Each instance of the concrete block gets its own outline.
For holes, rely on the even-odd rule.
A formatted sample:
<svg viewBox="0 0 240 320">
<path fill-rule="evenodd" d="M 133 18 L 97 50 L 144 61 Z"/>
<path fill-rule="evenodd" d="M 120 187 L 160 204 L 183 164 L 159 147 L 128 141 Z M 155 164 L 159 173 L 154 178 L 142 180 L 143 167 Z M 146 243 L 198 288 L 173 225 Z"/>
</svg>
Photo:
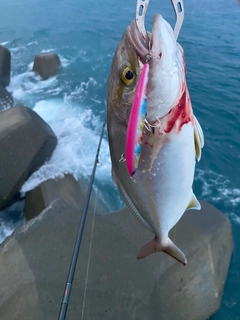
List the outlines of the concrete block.
<svg viewBox="0 0 240 320">
<path fill-rule="evenodd" d="M 65 176 L 60 178 L 54 179 L 50 179 L 42 183 L 34 189 L 26 193 L 25 198 L 25 208 L 24 210 L 26 219 L 29 220 L 39 215 L 43 211 L 51 205 L 56 199 L 61 198 L 67 203 L 74 208 L 77 209 L 79 208 L 79 201 L 83 198 L 79 196 L 80 193 L 79 188 L 79 184 L 71 174 L 66 174 Z"/>
<path fill-rule="evenodd" d="M 59 58 L 57 54 L 53 52 L 46 52 L 44 53 L 40 53 L 36 55 L 34 60 L 33 71 L 37 73 L 45 80 L 56 74 L 57 70 L 61 63 Z"/>
<path fill-rule="evenodd" d="M 84 319 L 93 320 L 123 320 L 163 320 L 199 320 L 207 319 L 218 309 L 233 247 L 231 228 L 228 218 L 211 205 L 202 201 L 202 211 L 188 211 L 171 232 L 171 238 L 186 254 L 188 261 L 186 268 L 164 253 L 157 253 L 138 262 L 136 255 L 140 247 L 152 238 L 152 234 L 143 228 L 131 215 L 127 209 L 103 216 L 102 208 L 98 202 L 93 235 L 92 227 L 94 204 L 91 203 L 85 229 L 69 305 L 67 319 L 79 319 L 84 312 Z M 82 200 L 78 209 L 58 194 L 53 196 L 54 201 L 38 216 L 19 229 L 0 246 L 0 308 L 1 320 L 48 319 L 57 319 L 81 214 Z M 75 199 L 83 199 L 82 187 L 78 187 L 75 194 Z M 92 239 L 90 263 L 88 265 L 89 244 Z M 88 273 L 87 287 L 86 282 L 87 269 Z M 17 309 L 11 306 L 21 306 Z"/>
<path fill-rule="evenodd" d="M 5 87 L 6 86 L 8 86 L 10 82 L 11 63 L 11 55 L 10 51 L 6 48 L 4 46 L 0 45 L 0 84 Z"/>
<path fill-rule="evenodd" d="M 1 152 L 0 159 L 0 210 L 11 204 L 15 197 L 18 193 L 22 185 L 30 176 L 34 172 L 50 158 L 57 144 L 57 138 L 47 123 L 31 109 L 21 106 L 17 106 L 1 113 L 0 120 L 0 148 Z"/>
<path fill-rule="evenodd" d="M 14 101 L 12 96 L 0 83 L 0 112 L 3 111 L 4 111 L 10 108 L 11 107 L 13 107 Z"/>
</svg>

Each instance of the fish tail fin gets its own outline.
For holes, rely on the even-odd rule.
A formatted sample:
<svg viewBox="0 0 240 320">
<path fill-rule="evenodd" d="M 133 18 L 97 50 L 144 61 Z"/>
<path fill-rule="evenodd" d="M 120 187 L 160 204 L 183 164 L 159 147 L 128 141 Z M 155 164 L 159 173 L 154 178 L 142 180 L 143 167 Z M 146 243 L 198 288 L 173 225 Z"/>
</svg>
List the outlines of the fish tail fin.
<svg viewBox="0 0 240 320">
<path fill-rule="evenodd" d="M 175 259 L 180 262 L 185 266 L 187 264 L 187 260 L 183 252 L 168 238 L 167 241 L 166 245 L 164 245 L 160 244 L 156 236 L 154 239 L 149 242 L 141 248 L 137 255 L 137 259 L 141 259 L 146 257 L 151 254 L 154 253 L 162 251 L 173 257 Z"/>
<path fill-rule="evenodd" d="M 172 242 L 170 238 L 168 238 L 167 242 L 167 246 L 162 249 L 162 251 L 168 254 L 181 263 L 185 266 L 187 264 L 187 260 L 183 252 Z"/>
</svg>

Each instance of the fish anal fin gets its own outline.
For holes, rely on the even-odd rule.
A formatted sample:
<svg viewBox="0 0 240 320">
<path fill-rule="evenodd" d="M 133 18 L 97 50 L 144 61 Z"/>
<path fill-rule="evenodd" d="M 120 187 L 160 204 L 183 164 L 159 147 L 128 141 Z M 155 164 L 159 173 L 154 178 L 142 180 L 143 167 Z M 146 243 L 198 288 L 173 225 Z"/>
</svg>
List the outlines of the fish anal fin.
<svg viewBox="0 0 240 320">
<path fill-rule="evenodd" d="M 192 193 L 192 197 L 185 211 L 189 210 L 190 209 L 200 210 L 201 208 L 201 206 L 195 195 Z"/>
<path fill-rule="evenodd" d="M 173 257 L 175 259 L 181 263 L 185 266 L 187 264 L 187 260 L 184 254 L 170 239 L 169 237 L 167 240 L 166 245 L 161 245 L 158 240 L 156 236 L 154 239 L 149 242 L 141 248 L 137 255 L 137 260 L 142 259 L 146 257 L 151 254 L 162 251 Z"/>
<path fill-rule="evenodd" d="M 153 232 L 153 230 L 151 226 L 147 223 L 141 215 L 131 200 L 120 182 L 115 173 L 112 167 L 112 178 L 115 183 L 117 186 L 122 197 L 128 208 L 133 215 L 137 220 L 139 222 L 150 231 Z"/>
<path fill-rule="evenodd" d="M 201 149 L 203 148 L 204 144 L 204 137 L 202 129 L 196 117 L 194 115 L 194 136 L 195 152 L 197 160 L 200 161 L 201 157 Z"/>
</svg>

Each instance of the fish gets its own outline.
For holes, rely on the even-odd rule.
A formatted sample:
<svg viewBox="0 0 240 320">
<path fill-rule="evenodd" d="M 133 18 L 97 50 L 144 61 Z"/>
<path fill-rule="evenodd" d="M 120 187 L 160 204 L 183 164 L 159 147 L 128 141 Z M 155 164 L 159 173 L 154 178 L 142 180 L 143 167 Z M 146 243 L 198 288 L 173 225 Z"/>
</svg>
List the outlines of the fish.
<svg viewBox="0 0 240 320">
<path fill-rule="evenodd" d="M 143 225 L 154 234 L 154 238 L 142 247 L 137 254 L 137 259 L 142 259 L 153 253 L 163 251 L 186 266 L 187 260 L 184 254 L 168 236 L 169 232 L 182 216 L 186 210 L 193 209 L 200 210 L 201 206 L 192 189 L 196 160 L 199 161 L 201 157 L 201 150 L 204 145 L 204 138 L 202 129 L 197 119 L 194 115 L 189 93 L 186 82 L 186 66 L 183 49 L 175 39 L 172 27 L 160 14 L 154 14 L 151 33 L 147 32 L 148 42 L 139 31 L 135 20 L 126 29 L 114 54 L 108 80 L 107 97 L 107 125 L 109 146 L 112 165 L 112 177 L 129 209 L 138 220 Z M 129 173 L 125 158 L 129 120 L 139 81 L 146 61 L 149 65 L 148 80 L 146 88 L 146 108 L 145 123 L 141 135 L 141 150 L 137 167 L 132 177 Z"/>
</svg>

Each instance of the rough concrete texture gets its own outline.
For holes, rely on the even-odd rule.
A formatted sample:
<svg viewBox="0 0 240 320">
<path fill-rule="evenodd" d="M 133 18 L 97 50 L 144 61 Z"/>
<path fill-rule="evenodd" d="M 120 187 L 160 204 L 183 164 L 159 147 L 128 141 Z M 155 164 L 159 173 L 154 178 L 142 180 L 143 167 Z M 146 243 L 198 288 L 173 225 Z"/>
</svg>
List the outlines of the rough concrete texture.
<svg viewBox="0 0 240 320">
<path fill-rule="evenodd" d="M 79 185 L 72 175 L 66 174 L 64 178 L 50 179 L 41 184 L 34 189 L 26 193 L 25 198 L 25 208 L 24 210 L 26 219 L 29 220 L 37 216 L 44 210 L 50 206 L 52 202 L 59 198 L 63 199 L 65 201 L 70 204 L 73 208 L 78 209 L 79 207 L 79 194 Z"/>
<path fill-rule="evenodd" d="M 0 159 L 0 210 L 11 204 L 13 200 L 18 193 L 22 185 L 30 176 L 34 172 L 50 158 L 57 144 L 57 139 L 54 133 L 48 125 L 35 112 L 28 108 L 21 106 L 17 106 L 1 113 L 0 120 L 0 148 L 1 152 Z"/>
<path fill-rule="evenodd" d="M 10 81 L 11 63 L 11 55 L 10 51 L 6 48 L 4 46 L 0 45 L 0 84 L 4 86 L 4 87 L 9 85 Z"/>
<path fill-rule="evenodd" d="M 7 110 L 8 109 L 13 106 L 14 102 L 12 95 L 0 84 L 0 112 L 3 111 Z"/>
<path fill-rule="evenodd" d="M 33 71 L 37 73 L 45 80 L 52 76 L 56 74 L 57 70 L 61 63 L 59 58 L 57 54 L 53 52 L 46 52 L 44 53 L 40 53 L 37 55 L 36 55 L 34 60 Z"/>
<path fill-rule="evenodd" d="M 140 247 L 154 236 L 144 229 L 131 215 L 127 209 L 107 215 L 100 215 L 104 211 L 96 201 L 97 212 L 92 239 L 91 256 L 89 261 L 89 252 L 94 208 L 95 204 L 92 202 L 89 210 L 69 305 L 67 319 L 80 319 L 83 311 L 83 319 L 94 320 L 124 320 L 163 320 L 206 319 L 218 309 L 233 247 L 231 228 L 228 218 L 208 203 L 202 202 L 202 211 L 188 211 L 172 231 L 171 238 L 185 253 L 188 259 L 188 265 L 184 267 L 166 254 L 158 253 L 140 261 L 136 260 L 136 254 Z M 55 193 L 50 206 L 38 216 L 19 229 L 0 246 L 0 308 L 1 320 L 34 320 L 57 319 L 60 307 L 81 214 L 74 204 L 79 203 L 82 208 L 83 192 L 79 186 L 73 196 L 75 200 L 68 201 L 68 197 L 62 198 L 59 192 Z M 85 289 L 88 260 L 89 266 L 88 283 Z M 86 293 L 83 310 L 84 292 Z"/>
</svg>

